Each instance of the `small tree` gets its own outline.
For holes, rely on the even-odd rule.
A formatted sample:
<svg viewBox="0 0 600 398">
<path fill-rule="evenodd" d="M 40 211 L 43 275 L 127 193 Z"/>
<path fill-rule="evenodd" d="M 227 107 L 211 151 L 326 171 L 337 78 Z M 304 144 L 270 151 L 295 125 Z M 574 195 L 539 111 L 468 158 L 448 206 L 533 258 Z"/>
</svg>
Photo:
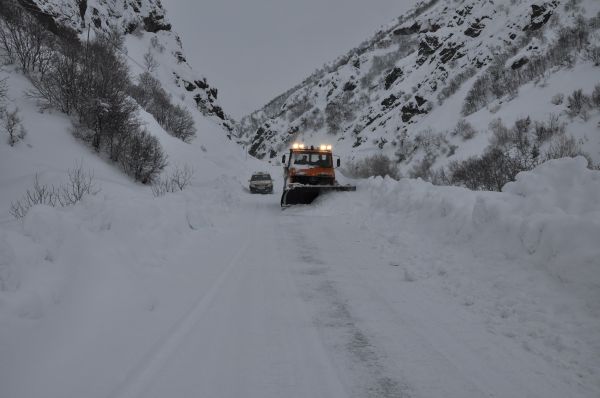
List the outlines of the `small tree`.
<svg viewBox="0 0 600 398">
<path fill-rule="evenodd" d="M 24 139 L 26 135 L 26 131 L 21 123 L 21 119 L 19 115 L 19 109 L 16 107 L 14 111 L 2 110 L 0 114 L 0 119 L 2 119 L 2 127 L 5 132 L 8 136 L 8 145 L 13 146 L 18 142 Z"/>
<path fill-rule="evenodd" d="M 151 183 L 166 165 L 166 156 L 163 152 L 159 142 L 157 138 L 142 130 L 138 130 L 133 132 L 128 136 L 120 159 L 121 163 L 128 174 L 132 176 L 136 181 L 140 181 L 144 184 Z"/>
</svg>

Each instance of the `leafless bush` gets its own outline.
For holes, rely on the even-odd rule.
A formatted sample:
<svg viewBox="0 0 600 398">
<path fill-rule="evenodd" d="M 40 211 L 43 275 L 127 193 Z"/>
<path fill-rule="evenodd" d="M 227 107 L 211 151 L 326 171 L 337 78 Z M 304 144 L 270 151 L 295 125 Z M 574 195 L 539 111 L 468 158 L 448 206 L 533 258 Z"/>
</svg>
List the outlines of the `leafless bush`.
<svg viewBox="0 0 600 398">
<path fill-rule="evenodd" d="M 163 196 L 167 193 L 171 193 L 184 190 L 191 182 L 194 174 L 193 170 L 190 166 L 186 165 L 182 168 L 176 166 L 175 170 L 169 175 L 155 181 L 152 185 L 152 192 L 155 197 Z"/>
<path fill-rule="evenodd" d="M 587 58 L 592 62 L 593 62 L 595 66 L 600 66 L 600 46 L 593 46 L 588 49 L 587 56 Z"/>
<path fill-rule="evenodd" d="M 595 86 L 590 98 L 591 99 L 591 103 L 596 109 L 600 110 L 600 84 L 595 85 Z"/>
<path fill-rule="evenodd" d="M 345 170 L 350 176 L 357 178 L 366 178 L 374 176 L 382 176 L 380 177 L 388 176 L 394 179 L 398 180 L 400 176 L 399 170 L 392 160 L 383 154 L 376 154 L 357 161 L 348 163 Z"/>
<path fill-rule="evenodd" d="M 553 141 L 548 149 L 545 154 L 545 160 L 556 159 L 566 157 L 575 157 L 582 154 L 581 148 L 576 141 L 575 138 L 569 135 L 560 135 Z"/>
<path fill-rule="evenodd" d="M 5 79 L 0 79 L 0 105 L 2 105 L 2 104 L 6 98 L 7 92 L 7 82 L 6 84 L 7 78 L 3 78 Z"/>
<path fill-rule="evenodd" d="M 514 181 L 515 175 L 526 169 L 508 153 L 497 148 L 492 148 L 480 157 L 473 157 L 461 162 L 454 162 L 449 165 L 449 173 L 448 180 L 454 185 L 461 185 L 473 190 L 481 190 L 500 191 L 505 184 L 510 181 Z"/>
<path fill-rule="evenodd" d="M 146 71 L 151 73 L 154 72 L 159 65 L 155 58 L 150 50 L 149 50 L 143 55 L 144 61 L 144 66 L 146 67 Z"/>
<path fill-rule="evenodd" d="M 31 15 L 20 6 L 12 3 L 3 2 L 2 7 L 2 15 L 0 19 L 0 48 L 4 49 L 3 54 L 9 63 L 18 64 L 25 73 L 37 71 L 43 73 L 45 70 L 52 52 L 53 36 L 35 17 Z"/>
<path fill-rule="evenodd" d="M 159 142 L 157 138 L 142 130 L 131 132 L 127 138 L 122 155 L 119 159 L 125 171 L 137 181 L 144 183 L 142 184 L 152 183 L 167 163 L 166 156 L 163 152 Z"/>
<path fill-rule="evenodd" d="M 534 122 L 534 132 L 538 143 L 542 143 L 546 141 L 555 135 L 565 133 L 565 125 L 561 123 L 558 115 L 554 114 L 550 114 L 546 122 Z"/>
<path fill-rule="evenodd" d="M 417 162 L 416 163 L 409 172 L 410 178 L 420 178 L 426 181 L 431 181 L 432 177 L 432 172 L 431 168 L 435 161 L 435 157 L 430 155 L 426 155 L 423 159 Z"/>
<path fill-rule="evenodd" d="M 54 207 L 59 206 L 58 193 L 54 187 L 40 184 L 37 173 L 35 176 L 33 187 L 27 190 L 22 199 L 12 203 L 9 211 L 11 215 L 18 219 L 23 218 L 27 213 L 31 207 L 39 204 Z"/>
<path fill-rule="evenodd" d="M 477 68 L 473 67 L 467 67 L 466 69 L 449 80 L 445 87 L 442 88 L 437 96 L 438 104 L 441 105 L 443 101 L 451 96 L 459 90 L 463 83 L 472 77 L 477 73 Z"/>
<path fill-rule="evenodd" d="M 552 97 L 551 102 L 551 103 L 555 105 L 559 105 L 563 103 L 564 99 L 564 94 L 560 93 L 558 93 Z"/>
<path fill-rule="evenodd" d="M 489 128 L 492 133 L 491 141 L 491 145 L 499 147 L 504 146 L 513 140 L 513 136 L 512 131 L 503 124 L 502 120 L 498 118 L 499 119 L 493 119 L 489 124 Z"/>
<path fill-rule="evenodd" d="M 58 199 L 61 206 L 68 206 L 76 204 L 88 195 L 96 195 L 100 190 L 95 186 L 93 173 L 90 171 L 84 171 L 82 163 L 77 163 L 76 166 L 68 170 L 68 181 L 65 185 L 61 185 L 58 190 Z"/>
<path fill-rule="evenodd" d="M 19 200 L 12 203 L 9 212 L 12 216 L 18 219 L 25 217 L 29 210 L 36 205 L 45 205 L 53 207 L 64 207 L 74 205 L 82 200 L 85 196 L 98 194 L 99 190 L 95 186 L 93 174 L 88 171 L 84 171 L 81 163 L 77 163 L 76 166 L 68 171 L 68 182 L 64 185 L 57 187 L 40 183 L 37 173 L 34 179 L 33 187 L 27 190 L 24 196 Z"/>
<path fill-rule="evenodd" d="M 0 119 L 2 122 L 2 128 L 8 136 L 8 145 L 13 146 L 18 142 L 24 139 L 27 133 L 22 123 L 21 119 L 19 115 L 19 109 L 15 107 L 14 111 L 9 111 L 5 109 L 0 109 Z"/>
<path fill-rule="evenodd" d="M 460 119 L 455 127 L 450 134 L 455 135 L 460 135 L 464 140 L 468 140 L 474 137 L 477 132 L 473 126 L 469 122 L 464 119 Z"/>
<path fill-rule="evenodd" d="M 568 110 L 567 112 L 570 117 L 575 117 L 581 115 L 585 118 L 585 114 L 590 104 L 590 98 L 583 94 L 582 90 L 580 89 L 573 92 L 567 99 L 567 106 Z"/>
<path fill-rule="evenodd" d="M 157 122 L 169 133 L 185 142 L 189 142 L 194 137 L 196 133 L 193 117 L 187 109 L 179 105 L 174 105 L 171 101 L 170 95 L 164 90 L 160 81 L 149 72 L 145 72 L 138 77 L 138 84 L 129 86 L 129 93 L 137 102 L 143 108 L 148 112 L 153 115 Z"/>
<path fill-rule="evenodd" d="M 154 50 L 155 49 L 161 53 L 163 53 L 165 49 L 163 45 L 162 44 L 161 45 L 157 36 L 153 36 L 150 41 L 151 46 Z"/>
</svg>

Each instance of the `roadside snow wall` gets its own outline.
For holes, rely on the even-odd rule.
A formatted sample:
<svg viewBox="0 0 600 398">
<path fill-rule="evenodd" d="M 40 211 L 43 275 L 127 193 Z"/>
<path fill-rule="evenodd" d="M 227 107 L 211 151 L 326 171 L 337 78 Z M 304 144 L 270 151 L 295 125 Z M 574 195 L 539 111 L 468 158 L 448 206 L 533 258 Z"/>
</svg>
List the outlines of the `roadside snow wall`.
<svg viewBox="0 0 600 398">
<path fill-rule="evenodd" d="M 433 235 L 449 244 L 466 245 L 476 252 L 499 253 L 509 259 L 517 259 L 525 256 L 534 264 L 566 284 L 570 284 L 577 289 L 582 287 L 594 296 L 600 297 L 600 171 L 588 170 L 586 158 L 560 159 L 547 162 L 529 172 L 520 173 L 515 182 L 507 184 L 501 192 L 477 192 L 458 187 L 441 187 L 419 180 L 405 179 L 398 182 L 388 178 L 374 178 L 359 184 L 356 200 L 351 194 L 345 195 L 349 201 L 357 203 L 347 207 L 341 204 L 342 200 L 323 200 L 318 211 L 337 213 L 349 210 L 356 213 L 356 207 L 364 207 L 363 213 L 384 215 L 389 222 L 401 223 L 428 235 Z"/>
</svg>

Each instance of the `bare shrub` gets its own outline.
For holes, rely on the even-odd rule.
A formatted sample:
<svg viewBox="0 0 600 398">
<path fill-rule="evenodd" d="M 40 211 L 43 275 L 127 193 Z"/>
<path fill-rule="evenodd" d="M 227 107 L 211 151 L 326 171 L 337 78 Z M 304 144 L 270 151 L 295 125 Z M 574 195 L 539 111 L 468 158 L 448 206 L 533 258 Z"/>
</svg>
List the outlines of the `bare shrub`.
<svg viewBox="0 0 600 398">
<path fill-rule="evenodd" d="M 474 137 L 477 132 L 473 126 L 469 122 L 464 119 L 460 119 L 455 127 L 450 134 L 455 135 L 460 135 L 464 140 L 468 140 Z"/>
<path fill-rule="evenodd" d="M 79 163 L 73 168 L 68 170 L 68 182 L 64 185 L 57 187 L 40 183 L 38 174 L 35 175 L 33 187 L 27 190 L 24 196 L 19 200 L 12 203 L 9 212 L 12 216 L 18 219 L 25 217 L 29 210 L 36 205 L 45 205 L 53 207 L 64 207 L 74 205 L 82 200 L 85 196 L 97 194 L 100 190 L 96 188 L 93 175 L 90 171 L 84 171 L 81 163 Z"/>
<path fill-rule="evenodd" d="M 388 176 L 397 180 L 400 178 L 400 174 L 396 165 L 390 158 L 382 154 L 377 154 L 370 156 L 354 162 L 348 162 L 345 171 L 351 176 L 357 178 L 366 178 L 374 176 L 382 176 L 380 177 Z"/>
<path fill-rule="evenodd" d="M 179 105 L 176 105 L 169 108 L 169 113 L 168 111 L 164 123 L 164 127 L 166 131 L 170 133 L 175 137 L 180 139 L 185 142 L 190 142 L 196 133 L 195 124 L 192 116 L 187 109 Z"/>
<path fill-rule="evenodd" d="M 9 212 L 11 215 L 18 219 L 22 218 L 26 215 L 30 208 L 36 205 L 45 205 L 55 207 L 60 203 L 58 200 L 58 193 L 55 188 L 56 187 L 40 184 L 38 176 L 36 173 L 34 180 L 33 188 L 27 190 L 24 196 L 19 200 L 12 203 Z"/>
<path fill-rule="evenodd" d="M 140 181 L 144 184 L 151 183 L 166 165 L 166 156 L 163 152 L 158 139 L 145 131 L 139 130 L 131 133 L 127 138 L 122 155 L 119 159 L 123 167 L 129 175 L 133 176 L 136 181 Z"/>
<path fill-rule="evenodd" d="M 0 118 L 2 121 L 2 128 L 8 136 L 8 141 L 7 141 L 10 146 L 14 146 L 18 142 L 24 139 L 27 133 L 22 123 L 21 119 L 19 115 L 19 109 L 15 108 L 12 112 L 5 109 L 0 109 Z"/>
<path fill-rule="evenodd" d="M 559 135 L 557 139 L 553 141 L 548 149 L 545 154 L 545 159 L 548 160 L 561 158 L 566 157 L 575 157 L 582 154 L 581 148 L 576 141 L 575 138 L 569 135 Z"/>
<path fill-rule="evenodd" d="M 588 49 L 587 53 L 587 57 L 590 61 L 594 63 L 595 66 L 600 66 L 600 46 L 593 46 Z"/>
<path fill-rule="evenodd" d="M 184 190 L 191 183 L 194 173 L 192 168 L 186 164 L 183 168 L 176 166 L 174 170 L 170 175 L 163 177 L 153 182 L 152 187 L 153 196 L 157 197 L 165 195 L 167 193 L 171 193 Z"/>
<path fill-rule="evenodd" d="M 505 126 L 500 118 L 494 119 L 489 123 L 489 128 L 492 132 L 491 145 L 501 147 L 499 146 L 504 146 L 513 140 L 513 135 L 511 130 Z"/>
<path fill-rule="evenodd" d="M 591 105 L 597 109 L 600 110 L 600 84 L 595 85 L 595 86 L 590 98 L 591 102 Z"/>
<path fill-rule="evenodd" d="M 570 117 L 575 117 L 581 115 L 586 111 L 589 106 L 590 102 L 590 98 L 583 94 L 582 90 L 580 89 L 573 92 L 567 99 L 567 106 L 568 110 L 567 112 Z"/>
<path fill-rule="evenodd" d="M 76 166 L 68 170 L 68 180 L 66 185 L 61 185 L 58 190 L 58 199 L 61 206 L 68 206 L 76 204 L 88 195 L 96 195 L 100 190 L 95 186 L 93 173 L 90 171 L 84 171 L 82 163 L 77 163 Z"/>
<path fill-rule="evenodd" d="M 164 90 L 160 81 L 149 72 L 145 72 L 138 77 L 138 84 L 129 86 L 129 94 L 136 100 L 138 104 L 148 112 L 153 115 L 157 122 L 169 133 L 185 142 L 189 142 L 196 134 L 195 124 L 192 116 L 187 109 L 179 105 L 174 105 L 171 101 L 171 96 Z"/>
<path fill-rule="evenodd" d="M 3 51 L 3 55 L 9 63 L 16 64 L 20 66 L 24 73 L 28 73 L 36 71 L 44 73 L 52 52 L 51 48 L 53 41 L 53 36 L 37 19 L 26 11 L 20 5 L 4 2 L 2 6 L 0 21 L 0 47 Z"/>
<path fill-rule="evenodd" d="M 451 96 L 459 90 L 463 83 L 472 77 L 476 75 L 478 69 L 474 67 L 467 67 L 466 69 L 453 77 L 440 91 L 437 96 L 438 104 L 441 105 L 443 101 Z"/>
<path fill-rule="evenodd" d="M 423 159 L 415 163 L 415 164 L 409 172 L 410 178 L 420 178 L 426 181 L 432 181 L 432 172 L 431 168 L 435 160 L 435 156 L 426 155 Z"/>
<path fill-rule="evenodd" d="M 154 72 L 159 65 L 155 58 L 150 50 L 149 50 L 143 55 L 144 61 L 144 65 L 146 69 L 146 71 L 151 73 Z"/>
<path fill-rule="evenodd" d="M 510 181 L 514 181 L 515 176 L 524 169 L 521 164 L 513 159 L 508 153 L 497 148 L 492 148 L 485 153 L 480 157 L 473 157 L 461 162 L 452 162 L 449 166 L 449 181 L 455 185 L 461 185 L 473 190 L 481 190 L 500 191 L 505 184 Z"/>
<path fill-rule="evenodd" d="M 7 86 L 7 78 L 3 78 L 5 79 L 0 79 L 0 105 L 2 105 L 2 104 L 6 98 L 8 89 Z"/>
<path fill-rule="evenodd" d="M 534 132 L 538 143 L 542 143 L 553 137 L 555 135 L 560 134 L 564 134 L 565 130 L 565 125 L 561 123 L 558 115 L 554 114 L 550 114 L 546 122 L 534 122 Z"/>
<path fill-rule="evenodd" d="M 554 95 L 551 100 L 551 103 L 555 105 L 559 105 L 563 103 L 564 99 L 564 94 L 560 93 L 558 93 Z"/>
</svg>

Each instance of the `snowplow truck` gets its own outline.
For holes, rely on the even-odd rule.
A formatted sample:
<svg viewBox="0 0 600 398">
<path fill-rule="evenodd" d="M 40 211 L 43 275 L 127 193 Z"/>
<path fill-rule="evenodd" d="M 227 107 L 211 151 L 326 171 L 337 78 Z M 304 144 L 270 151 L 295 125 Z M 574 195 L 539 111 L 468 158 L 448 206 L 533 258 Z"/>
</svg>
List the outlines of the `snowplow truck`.
<svg viewBox="0 0 600 398">
<path fill-rule="evenodd" d="M 339 185 L 335 177 L 334 162 L 331 145 L 310 146 L 306 146 L 302 144 L 293 144 L 288 153 L 282 156 L 282 163 L 284 167 L 284 184 L 283 193 L 281 199 L 281 206 L 285 207 L 298 204 L 310 204 L 315 198 L 324 193 L 332 191 L 355 191 L 357 187 L 349 185 Z M 340 167 L 340 159 L 336 158 L 336 166 Z"/>
</svg>

